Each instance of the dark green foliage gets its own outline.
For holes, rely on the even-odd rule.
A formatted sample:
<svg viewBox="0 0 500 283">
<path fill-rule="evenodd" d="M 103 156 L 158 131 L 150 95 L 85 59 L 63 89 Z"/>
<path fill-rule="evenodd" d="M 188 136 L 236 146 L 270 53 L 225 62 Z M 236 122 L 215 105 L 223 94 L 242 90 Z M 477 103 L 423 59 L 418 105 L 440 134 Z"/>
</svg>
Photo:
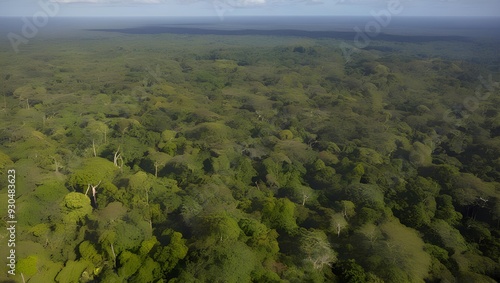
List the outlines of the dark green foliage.
<svg viewBox="0 0 500 283">
<path fill-rule="evenodd" d="M 345 260 L 337 262 L 332 270 L 338 275 L 341 282 L 352 283 L 363 283 L 367 282 L 366 275 L 363 267 L 356 263 L 356 261 L 352 259 L 348 259 L 350 260 Z"/>
<path fill-rule="evenodd" d="M 166 273 L 168 273 L 174 269 L 178 262 L 186 257 L 188 251 L 188 247 L 186 245 L 186 240 L 182 238 L 182 234 L 171 230 L 167 230 L 162 233 L 169 236 L 168 244 L 157 247 L 154 251 L 153 259 L 157 262 L 161 264 L 161 270 Z"/>
<path fill-rule="evenodd" d="M 246 243 L 255 250 L 259 251 L 259 257 L 268 258 L 274 258 L 277 254 L 279 250 L 278 242 L 277 240 L 278 234 L 275 230 L 267 228 L 265 225 L 254 219 L 242 219 L 237 223 L 246 236 L 248 236 Z"/>
</svg>

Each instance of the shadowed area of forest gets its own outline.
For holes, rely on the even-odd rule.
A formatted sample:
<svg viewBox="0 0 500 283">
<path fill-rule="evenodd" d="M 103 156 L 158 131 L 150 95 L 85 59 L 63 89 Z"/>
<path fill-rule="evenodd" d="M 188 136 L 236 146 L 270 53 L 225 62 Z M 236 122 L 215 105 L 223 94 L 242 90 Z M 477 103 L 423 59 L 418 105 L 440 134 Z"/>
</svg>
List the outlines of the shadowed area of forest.
<svg viewBox="0 0 500 283">
<path fill-rule="evenodd" d="M 210 28 L 180 27 L 172 26 L 147 26 L 143 27 L 114 29 L 88 29 L 92 31 L 114 32 L 130 34 L 160 34 L 164 33 L 194 35 L 204 35 L 247 36 L 255 35 L 264 36 L 288 36 L 312 38 L 331 38 L 347 40 L 353 40 L 358 33 L 354 32 L 317 31 L 298 30 L 290 29 L 247 29 L 229 30 Z M 437 36 L 415 35 L 395 35 L 382 33 L 377 35 L 378 40 L 398 42 L 419 42 L 442 41 L 450 40 L 457 41 L 466 41 L 471 40 L 463 36 Z"/>
</svg>

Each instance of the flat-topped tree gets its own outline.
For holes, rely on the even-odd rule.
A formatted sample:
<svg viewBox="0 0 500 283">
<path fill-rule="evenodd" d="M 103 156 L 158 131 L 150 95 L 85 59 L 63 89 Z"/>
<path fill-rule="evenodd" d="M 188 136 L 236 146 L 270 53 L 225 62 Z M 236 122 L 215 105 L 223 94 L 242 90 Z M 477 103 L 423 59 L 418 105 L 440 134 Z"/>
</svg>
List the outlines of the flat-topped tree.
<svg viewBox="0 0 500 283">
<path fill-rule="evenodd" d="M 92 207 L 90 203 L 90 199 L 82 193 L 75 192 L 71 192 L 67 194 L 61 204 L 61 208 L 63 213 L 63 221 L 66 226 L 76 229 L 78 224 L 84 222 L 87 216 L 91 214 L 92 210 Z"/>
<path fill-rule="evenodd" d="M 113 162 L 103 158 L 97 157 L 94 157 L 85 159 L 82 165 L 77 169 L 73 171 L 69 178 L 68 183 L 73 189 L 85 192 L 89 184 L 94 185 L 98 184 L 100 181 L 105 182 L 105 181 L 110 182 L 112 181 L 118 172 L 118 168 L 114 166 Z"/>
</svg>

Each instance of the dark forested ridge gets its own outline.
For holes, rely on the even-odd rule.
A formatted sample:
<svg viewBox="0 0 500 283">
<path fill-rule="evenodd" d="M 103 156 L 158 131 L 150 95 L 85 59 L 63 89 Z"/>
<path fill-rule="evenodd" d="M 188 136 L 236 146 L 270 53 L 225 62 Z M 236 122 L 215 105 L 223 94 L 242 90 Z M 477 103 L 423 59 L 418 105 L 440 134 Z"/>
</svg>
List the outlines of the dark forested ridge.
<svg viewBox="0 0 500 283">
<path fill-rule="evenodd" d="M 229 30 L 214 28 L 185 27 L 171 26 L 146 26 L 142 27 L 107 29 L 89 29 L 89 31 L 114 32 L 129 34 L 161 34 L 166 33 L 171 34 L 208 35 L 239 36 L 248 35 L 271 36 L 288 36 L 312 38 L 331 38 L 348 40 L 352 40 L 357 34 L 356 32 L 338 31 L 314 31 L 290 29 L 235 29 Z M 470 39 L 464 36 L 443 36 L 421 35 L 405 35 L 383 34 L 379 34 L 376 39 L 380 40 L 398 42 L 419 42 L 451 40 L 456 41 L 469 41 Z"/>
<path fill-rule="evenodd" d="M 2 204 L 7 198 L 7 170 L 16 169 L 17 261 L 15 281 L 23 274 L 26 282 L 461 282 L 495 282 L 500 279 L 500 131 L 499 60 L 496 47 L 483 42 L 445 41 L 406 43 L 377 40 L 345 60 L 338 39 L 260 36 L 175 35 L 171 34 L 123 35 L 85 33 L 80 41 L 34 39 L 15 56 L 5 45 L 1 47 L 0 178 Z M 0 213 L 6 221 L 6 205 L 1 205 Z M 8 230 L 1 229 L 2 238 L 8 237 Z"/>
</svg>

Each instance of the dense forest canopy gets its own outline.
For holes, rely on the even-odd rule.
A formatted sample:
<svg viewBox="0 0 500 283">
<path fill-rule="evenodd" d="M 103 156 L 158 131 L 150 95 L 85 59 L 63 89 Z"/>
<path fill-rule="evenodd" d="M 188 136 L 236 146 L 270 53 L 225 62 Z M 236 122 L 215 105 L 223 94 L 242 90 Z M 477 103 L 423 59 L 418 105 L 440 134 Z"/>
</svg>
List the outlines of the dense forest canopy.
<svg viewBox="0 0 500 283">
<path fill-rule="evenodd" d="M 7 199 L 7 169 L 16 169 L 17 224 L 17 281 L 22 273 L 26 282 L 478 282 L 493 282 L 500 279 L 500 112 L 498 45 L 476 41 L 388 42 L 374 39 L 368 48 L 357 50 L 347 63 L 336 39 L 267 36 L 135 35 L 89 32 L 77 40 L 36 38 L 13 56 L 7 45 L 1 47 L 0 169 L 1 199 Z M 5 204 L 0 211 L 2 217 L 7 215 Z M 4 228 L 0 233 L 4 239 L 9 233 Z"/>
</svg>

